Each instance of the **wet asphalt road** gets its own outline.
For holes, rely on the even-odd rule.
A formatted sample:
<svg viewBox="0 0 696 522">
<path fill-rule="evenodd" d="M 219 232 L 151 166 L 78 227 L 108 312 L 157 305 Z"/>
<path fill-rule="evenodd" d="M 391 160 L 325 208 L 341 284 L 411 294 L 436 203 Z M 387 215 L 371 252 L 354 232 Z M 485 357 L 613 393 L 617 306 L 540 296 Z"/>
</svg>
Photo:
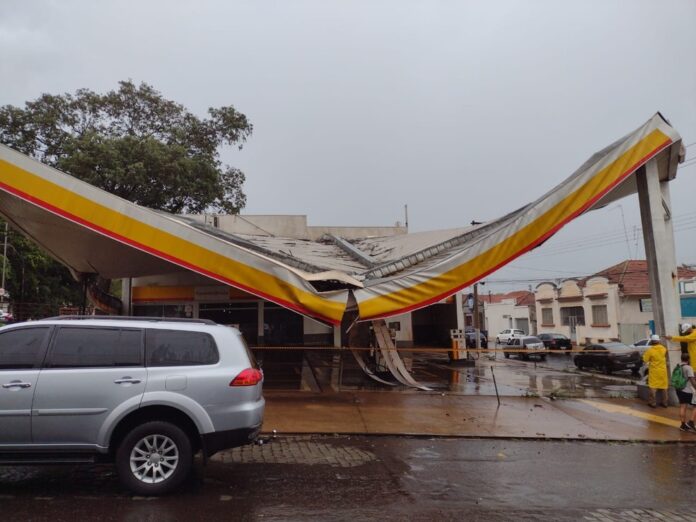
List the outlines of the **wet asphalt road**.
<svg viewBox="0 0 696 522">
<path fill-rule="evenodd" d="M 672 513 L 679 512 L 683 520 L 696 520 L 694 469 L 696 465 L 696 445 L 676 444 L 610 444 L 604 443 L 405 438 L 401 437 L 303 437 L 279 437 L 274 443 L 221 454 L 203 470 L 199 462 L 196 475 L 176 495 L 149 499 L 131 496 L 120 487 L 111 466 L 29 467 L 0 467 L 0 512 L 5 520 L 285 520 L 583 520 L 650 520 L 646 511 L 638 518 L 627 517 L 626 510 L 657 510 L 665 520 L 680 520 Z"/>
</svg>

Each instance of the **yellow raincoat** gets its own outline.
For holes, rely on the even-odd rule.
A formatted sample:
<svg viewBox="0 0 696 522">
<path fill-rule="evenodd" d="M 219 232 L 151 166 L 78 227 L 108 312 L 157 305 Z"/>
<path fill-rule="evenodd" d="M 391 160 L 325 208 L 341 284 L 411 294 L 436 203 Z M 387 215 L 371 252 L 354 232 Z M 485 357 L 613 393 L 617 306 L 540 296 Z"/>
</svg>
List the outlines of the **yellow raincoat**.
<svg viewBox="0 0 696 522">
<path fill-rule="evenodd" d="M 696 329 L 692 329 L 691 333 L 687 335 L 683 336 L 672 336 L 670 341 L 677 342 L 684 342 L 688 343 L 688 351 L 690 358 L 690 364 L 693 368 L 696 363 Z"/>
<path fill-rule="evenodd" d="M 648 387 L 658 389 L 668 389 L 668 376 L 666 356 L 667 352 L 666 347 L 660 344 L 650 346 L 643 356 L 643 360 L 648 367 Z"/>
</svg>

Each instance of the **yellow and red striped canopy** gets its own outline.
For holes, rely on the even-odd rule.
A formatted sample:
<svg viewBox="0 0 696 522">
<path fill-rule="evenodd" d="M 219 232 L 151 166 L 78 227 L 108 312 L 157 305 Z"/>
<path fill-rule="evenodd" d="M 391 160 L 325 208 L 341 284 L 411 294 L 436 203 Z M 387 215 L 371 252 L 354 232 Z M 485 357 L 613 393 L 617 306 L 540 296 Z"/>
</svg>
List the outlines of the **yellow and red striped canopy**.
<svg viewBox="0 0 696 522">
<path fill-rule="evenodd" d="M 681 137 L 658 113 L 635 131 L 592 156 L 578 171 L 534 202 L 493 222 L 465 229 L 351 241 L 334 238 L 335 244 L 305 245 L 289 254 L 279 247 L 274 249 L 273 238 L 258 239 L 213 233 L 180 217 L 144 208 L 99 189 L 4 146 L 0 146 L 0 213 L 17 228 L 77 273 L 98 273 L 108 278 L 145 276 L 188 270 L 328 323 L 339 324 L 351 291 L 355 295 L 361 319 L 372 319 L 399 314 L 434 303 L 477 281 L 548 239 L 569 221 L 588 211 L 635 192 L 634 173 L 652 157 L 658 160 L 661 180 L 674 178 Z M 349 262 L 341 263 L 341 257 L 353 256 Z"/>
</svg>

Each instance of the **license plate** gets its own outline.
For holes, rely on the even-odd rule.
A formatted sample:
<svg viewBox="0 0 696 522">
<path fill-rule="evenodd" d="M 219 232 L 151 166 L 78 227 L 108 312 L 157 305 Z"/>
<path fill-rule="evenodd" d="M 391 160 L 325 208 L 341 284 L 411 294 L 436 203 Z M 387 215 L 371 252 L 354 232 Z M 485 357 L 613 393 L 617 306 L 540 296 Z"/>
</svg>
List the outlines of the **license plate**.
<svg viewBox="0 0 696 522">
<path fill-rule="evenodd" d="M 636 364 L 634 363 L 630 363 L 626 364 L 627 369 L 628 368 L 632 368 L 636 366 Z"/>
</svg>

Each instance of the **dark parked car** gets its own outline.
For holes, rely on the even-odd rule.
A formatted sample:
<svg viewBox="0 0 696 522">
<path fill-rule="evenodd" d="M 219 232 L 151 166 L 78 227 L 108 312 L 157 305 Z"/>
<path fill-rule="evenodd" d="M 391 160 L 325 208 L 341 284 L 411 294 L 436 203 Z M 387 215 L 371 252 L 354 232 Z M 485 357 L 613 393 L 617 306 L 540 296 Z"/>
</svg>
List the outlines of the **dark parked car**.
<svg viewBox="0 0 696 522">
<path fill-rule="evenodd" d="M 544 344 L 544 346 L 550 349 L 561 349 L 572 350 L 572 343 L 570 339 L 566 336 L 562 334 L 554 333 L 543 333 L 538 335 L 539 339 L 541 339 Z"/>
<path fill-rule="evenodd" d="M 622 343 L 616 342 L 590 344 L 581 352 L 576 355 L 574 360 L 575 364 L 579 369 L 590 368 L 598 369 L 608 374 L 610 374 L 616 371 L 629 370 L 638 375 L 642 363 L 640 355 L 638 351 Z"/>
<path fill-rule="evenodd" d="M 468 328 L 465 332 L 466 348 L 476 348 L 476 335 L 474 330 L 469 331 Z M 488 348 L 488 342 L 487 337 L 484 331 L 480 331 L 480 348 Z"/>
</svg>

